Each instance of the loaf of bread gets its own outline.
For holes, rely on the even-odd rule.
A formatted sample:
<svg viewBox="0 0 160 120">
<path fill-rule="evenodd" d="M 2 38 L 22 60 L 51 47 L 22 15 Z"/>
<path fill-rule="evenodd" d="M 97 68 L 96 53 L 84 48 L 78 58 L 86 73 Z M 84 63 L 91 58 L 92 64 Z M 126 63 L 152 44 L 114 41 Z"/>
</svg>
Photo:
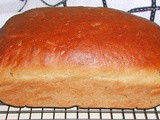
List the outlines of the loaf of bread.
<svg viewBox="0 0 160 120">
<path fill-rule="evenodd" d="M 142 18 L 117 10 L 106 8 L 72 7 L 66 8 L 44 8 L 34 9 L 15 16 L 8 20 L 0 32 L 0 100 L 7 104 L 15 106 L 48 107 L 67 107 L 78 106 L 82 108 L 148 108 L 156 106 L 160 104 L 160 27 L 154 23 Z"/>
</svg>

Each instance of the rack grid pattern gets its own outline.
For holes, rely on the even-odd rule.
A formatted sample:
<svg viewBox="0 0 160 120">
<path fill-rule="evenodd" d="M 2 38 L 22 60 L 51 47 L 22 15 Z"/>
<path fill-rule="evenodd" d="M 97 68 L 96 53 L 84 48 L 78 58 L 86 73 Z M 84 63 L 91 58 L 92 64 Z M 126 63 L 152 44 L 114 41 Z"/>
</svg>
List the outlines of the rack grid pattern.
<svg viewBox="0 0 160 120">
<path fill-rule="evenodd" d="M 160 118 L 160 106 L 150 109 L 102 109 L 84 109 L 76 107 L 68 108 L 26 108 L 28 107 L 22 108 L 14 107 L 6 105 L 2 103 L 0 103 L 0 120 L 62 120 L 66 119 L 71 120 L 95 120 L 159 120 Z"/>
</svg>

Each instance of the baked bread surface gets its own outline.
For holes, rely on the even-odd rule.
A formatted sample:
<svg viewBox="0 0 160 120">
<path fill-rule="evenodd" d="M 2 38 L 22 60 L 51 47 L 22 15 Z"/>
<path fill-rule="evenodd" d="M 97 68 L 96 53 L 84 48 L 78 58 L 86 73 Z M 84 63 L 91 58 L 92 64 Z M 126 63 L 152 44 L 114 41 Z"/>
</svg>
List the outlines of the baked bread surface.
<svg viewBox="0 0 160 120">
<path fill-rule="evenodd" d="M 11 18 L 0 31 L 0 100 L 5 103 L 15 106 L 48 107 L 64 107 L 79 106 L 85 108 L 91 107 L 96 108 L 102 107 L 105 108 L 148 108 L 153 107 L 160 104 L 160 27 L 154 23 L 152 23 L 145 19 L 116 10 L 107 8 L 68 7 L 70 8 L 45 8 L 33 9 Z"/>
</svg>

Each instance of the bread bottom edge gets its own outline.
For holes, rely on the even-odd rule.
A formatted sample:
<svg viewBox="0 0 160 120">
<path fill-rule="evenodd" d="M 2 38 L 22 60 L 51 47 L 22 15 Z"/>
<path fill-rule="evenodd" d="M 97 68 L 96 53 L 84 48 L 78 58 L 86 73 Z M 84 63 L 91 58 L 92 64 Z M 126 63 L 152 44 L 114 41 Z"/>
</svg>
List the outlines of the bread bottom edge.
<svg viewBox="0 0 160 120">
<path fill-rule="evenodd" d="M 1 81 L 0 84 L 4 86 L 0 86 L 0 100 L 6 104 L 18 107 L 47 107 L 66 108 L 70 107 L 77 106 L 81 108 L 152 108 L 160 104 L 160 85 L 144 84 L 140 84 L 124 83 L 120 81 L 100 80 L 88 80 L 78 79 L 70 80 L 58 79 L 56 80 L 26 80 L 18 81 L 20 80 L 5 81 Z"/>
</svg>

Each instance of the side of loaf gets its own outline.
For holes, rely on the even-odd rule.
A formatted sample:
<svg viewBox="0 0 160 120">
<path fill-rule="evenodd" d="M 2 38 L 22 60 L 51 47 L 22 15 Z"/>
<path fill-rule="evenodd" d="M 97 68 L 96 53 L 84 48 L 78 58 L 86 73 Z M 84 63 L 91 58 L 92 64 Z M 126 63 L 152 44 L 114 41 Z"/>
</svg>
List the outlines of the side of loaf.
<svg viewBox="0 0 160 120">
<path fill-rule="evenodd" d="M 142 18 L 117 10 L 106 8 L 76 7 L 69 7 L 67 8 L 44 8 L 34 9 L 15 16 L 8 20 L 4 26 L 0 31 L 0 100 L 7 104 L 15 106 L 48 107 L 67 107 L 78 106 L 84 108 L 148 108 L 156 106 L 160 104 L 160 27 L 154 23 Z"/>
</svg>

